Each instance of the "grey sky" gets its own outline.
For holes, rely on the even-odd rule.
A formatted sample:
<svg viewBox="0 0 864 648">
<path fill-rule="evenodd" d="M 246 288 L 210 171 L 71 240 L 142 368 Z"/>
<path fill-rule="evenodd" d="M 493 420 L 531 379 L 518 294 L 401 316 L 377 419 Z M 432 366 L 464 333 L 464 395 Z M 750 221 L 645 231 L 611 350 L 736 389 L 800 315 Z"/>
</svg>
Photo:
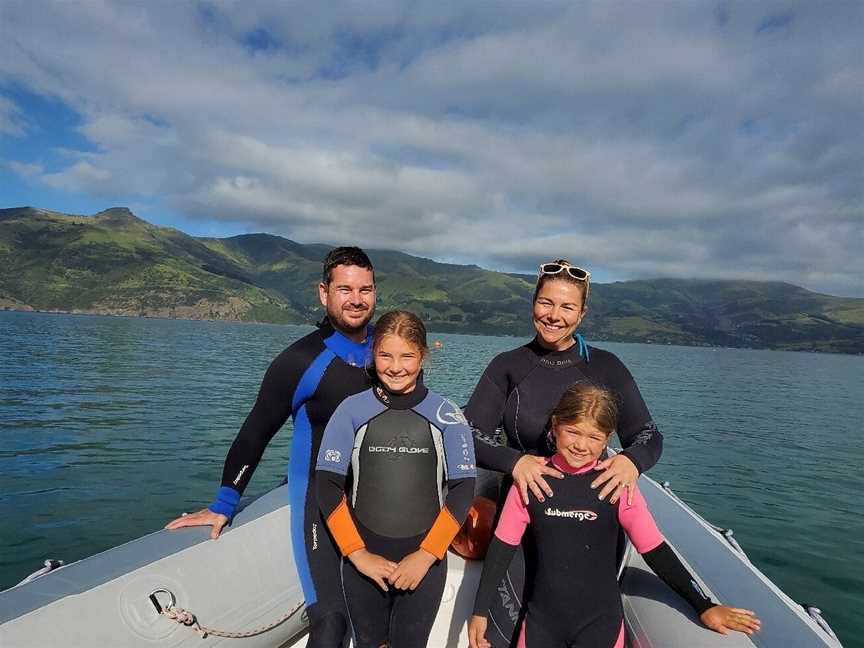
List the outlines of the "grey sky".
<svg viewBox="0 0 864 648">
<path fill-rule="evenodd" d="M 26 186 L 105 198 L 136 196 L 187 218 L 222 223 L 231 231 L 271 231 L 302 242 L 353 243 L 508 270 L 531 270 L 538 261 L 564 255 L 613 279 L 662 276 L 775 278 L 831 293 L 864 296 L 864 208 L 861 201 L 864 182 L 864 5 L 857 3 L 570 3 L 341 3 L 338 8 L 317 3 L 42 3 L 7 1 L 0 6 L 0 143 L 0 163 Z M 81 116 L 74 129 L 87 145 L 21 149 L 51 126 L 30 116 L 18 89 L 55 99 Z"/>
</svg>

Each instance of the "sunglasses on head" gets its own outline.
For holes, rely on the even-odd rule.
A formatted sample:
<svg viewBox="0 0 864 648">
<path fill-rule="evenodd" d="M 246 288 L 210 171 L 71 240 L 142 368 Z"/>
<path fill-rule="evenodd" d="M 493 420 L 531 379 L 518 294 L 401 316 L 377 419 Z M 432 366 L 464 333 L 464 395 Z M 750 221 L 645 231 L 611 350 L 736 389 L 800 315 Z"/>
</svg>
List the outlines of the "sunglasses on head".
<svg viewBox="0 0 864 648">
<path fill-rule="evenodd" d="M 565 270 L 569 276 L 575 280 L 587 282 L 590 280 L 591 273 L 588 271 L 579 267 L 555 262 L 544 263 L 539 266 L 539 276 L 550 275 L 555 275 L 560 273 Z"/>
</svg>

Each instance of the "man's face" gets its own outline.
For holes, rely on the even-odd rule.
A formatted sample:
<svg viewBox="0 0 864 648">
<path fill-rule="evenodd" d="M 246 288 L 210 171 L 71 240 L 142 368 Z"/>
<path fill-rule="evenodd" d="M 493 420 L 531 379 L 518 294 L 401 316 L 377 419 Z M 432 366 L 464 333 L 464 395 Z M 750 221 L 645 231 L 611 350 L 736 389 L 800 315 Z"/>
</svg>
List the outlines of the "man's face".
<svg viewBox="0 0 864 648">
<path fill-rule="evenodd" d="M 332 268 L 330 284 L 320 283 L 319 288 L 319 296 L 322 304 L 325 308 L 329 319 L 335 328 L 347 334 L 357 334 L 364 330 L 374 314 L 376 295 L 373 272 L 368 269 L 352 265 L 340 265 Z"/>
</svg>

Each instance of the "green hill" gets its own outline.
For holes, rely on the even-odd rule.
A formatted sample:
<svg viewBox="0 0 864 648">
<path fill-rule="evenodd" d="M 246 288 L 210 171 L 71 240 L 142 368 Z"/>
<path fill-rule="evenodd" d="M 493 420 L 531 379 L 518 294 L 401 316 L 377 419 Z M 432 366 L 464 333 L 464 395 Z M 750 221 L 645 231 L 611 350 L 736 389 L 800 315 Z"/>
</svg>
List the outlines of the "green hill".
<svg viewBox="0 0 864 648">
<path fill-rule="evenodd" d="M 320 280 L 320 264 L 329 246 L 301 244 L 265 233 L 219 239 L 191 237 L 177 230 L 157 227 L 138 218 L 126 208 L 113 208 L 91 216 L 70 215 L 27 207 L 0 210 L 0 308 L 139 316 L 297 323 L 313 321 L 321 316 L 315 287 Z M 663 279 L 592 285 L 590 312 L 582 328 L 588 339 L 864 353 L 864 299 L 839 298 L 776 282 L 683 280 Z M 379 309 L 406 308 L 421 314 L 433 331 L 526 335 L 531 333 L 530 301 L 534 277 L 488 271 L 477 267 L 441 263 L 393 251 L 369 250 L 378 277 Z"/>
</svg>

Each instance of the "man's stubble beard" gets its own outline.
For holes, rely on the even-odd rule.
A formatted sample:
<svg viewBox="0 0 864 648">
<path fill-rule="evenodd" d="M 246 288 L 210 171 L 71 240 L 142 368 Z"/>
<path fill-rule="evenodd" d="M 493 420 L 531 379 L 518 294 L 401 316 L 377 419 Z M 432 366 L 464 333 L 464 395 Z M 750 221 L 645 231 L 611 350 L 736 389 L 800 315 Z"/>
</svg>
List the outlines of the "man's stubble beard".
<svg viewBox="0 0 864 648">
<path fill-rule="evenodd" d="M 373 306 L 368 309 L 365 317 L 360 324 L 354 325 L 345 320 L 343 316 L 343 309 L 340 308 L 336 313 L 328 308 L 327 313 L 328 318 L 333 326 L 345 333 L 351 334 L 355 334 L 365 330 L 374 315 L 375 307 Z"/>
</svg>

